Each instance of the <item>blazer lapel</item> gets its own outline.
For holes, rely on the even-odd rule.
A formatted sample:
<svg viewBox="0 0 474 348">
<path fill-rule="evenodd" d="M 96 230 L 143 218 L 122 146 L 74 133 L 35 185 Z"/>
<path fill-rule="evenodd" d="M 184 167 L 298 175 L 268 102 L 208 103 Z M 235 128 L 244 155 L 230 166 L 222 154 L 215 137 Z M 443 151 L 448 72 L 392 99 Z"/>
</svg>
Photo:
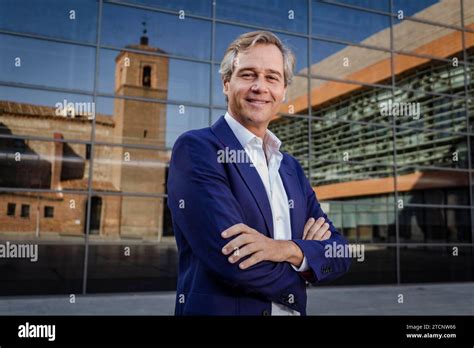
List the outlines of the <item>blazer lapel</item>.
<svg viewBox="0 0 474 348">
<path fill-rule="evenodd" d="M 263 216 L 270 236 L 273 238 L 273 220 L 270 203 L 263 183 L 255 167 L 250 164 L 252 163 L 235 163 L 241 176 L 252 194 Z M 244 150 L 242 146 L 226 122 L 224 116 L 221 116 L 214 124 L 211 129 L 224 145 L 228 147 L 229 150 Z"/>
<path fill-rule="evenodd" d="M 292 239 L 301 239 L 301 234 L 303 231 L 298 224 L 297 214 L 297 209 L 301 209 L 304 208 L 302 198 L 302 192 L 295 173 L 293 168 L 289 165 L 285 155 L 284 156 L 281 162 L 279 171 L 287 196 L 289 205 L 290 217 L 291 231 Z"/>
</svg>

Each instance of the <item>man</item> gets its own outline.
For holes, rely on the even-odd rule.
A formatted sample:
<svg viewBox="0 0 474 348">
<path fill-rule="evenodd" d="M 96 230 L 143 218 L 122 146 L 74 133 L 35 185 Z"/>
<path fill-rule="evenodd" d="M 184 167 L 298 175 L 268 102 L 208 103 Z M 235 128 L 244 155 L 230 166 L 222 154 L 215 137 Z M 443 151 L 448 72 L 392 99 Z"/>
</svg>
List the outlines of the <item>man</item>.
<svg viewBox="0 0 474 348">
<path fill-rule="evenodd" d="M 275 135 L 267 129 L 270 121 L 278 112 L 292 78 L 294 63 L 294 56 L 273 33 L 262 31 L 243 34 L 229 46 L 222 61 L 220 71 L 228 106 L 227 112 L 212 127 L 187 132 L 180 136 L 174 146 L 169 170 L 168 197 L 179 254 L 179 270 L 175 311 L 177 315 L 306 315 L 306 281 L 317 283 L 334 279 L 347 272 L 351 260 L 344 258 L 325 258 L 325 245 L 347 243 L 321 209 L 314 192 L 297 160 L 279 150 L 281 143 Z"/>
</svg>

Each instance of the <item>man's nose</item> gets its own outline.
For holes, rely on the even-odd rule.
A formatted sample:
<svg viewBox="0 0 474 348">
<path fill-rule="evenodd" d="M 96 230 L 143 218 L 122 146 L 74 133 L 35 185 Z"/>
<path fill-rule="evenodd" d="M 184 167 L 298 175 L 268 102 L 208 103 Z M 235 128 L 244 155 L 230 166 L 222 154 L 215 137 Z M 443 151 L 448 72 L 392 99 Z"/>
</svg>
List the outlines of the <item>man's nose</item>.
<svg viewBox="0 0 474 348">
<path fill-rule="evenodd" d="M 268 90 L 267 89 L 267 88 L 264 77 L 262 76 L 258 76 L 251 88 L 252 92 L 258 93 L 262 93 Z"/>
</svg>

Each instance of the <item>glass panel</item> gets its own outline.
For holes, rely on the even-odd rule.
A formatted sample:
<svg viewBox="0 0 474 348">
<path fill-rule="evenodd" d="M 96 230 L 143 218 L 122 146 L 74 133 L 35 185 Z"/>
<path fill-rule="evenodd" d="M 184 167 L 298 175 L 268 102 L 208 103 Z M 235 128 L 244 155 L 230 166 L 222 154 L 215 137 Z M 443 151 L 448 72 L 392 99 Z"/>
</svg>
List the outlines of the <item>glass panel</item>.
<svg viewBox="0 0 474 348">
<path fill-rule="evenodd" d="M 400 241 L 410 243 L 470 243 L 472 239 L 471 228 L 470 209 L 438 208 L 425 208 L 405 206 L 398 212 Z"/>
<path fill-rule="evenodd" d="M 410 166 L 416 165 L 425 166 L 432 166 L 450 168 L 467 168 L 467 138 L 462 135 L 424 131 L 413 129 L 398 129 L 396 135 L 397 162 L 399 166 L 405 165 Z M 402 170 L 399 174 L 406 173 Z M 409 170 L 407 173 L 413 171 Z"/>
<path fill-rule="evenodd" d="M 0 295 L 14 296 L 25 295 L 81 293 L 82 289 L 82 281 L 84 261 L 84 233 L 86 217 L 85 212 L 86 195 L 57 193 L 23 192 L 0 192 L 0 245 L 8 252 L 0 260 Z M 47 207 L 55 208 L 53 217 L 44 217 L 43 210 Z M 28 216 L 21 217 L 21 212 L 29 211 Z"/>
<path fill-rule="evenodd" d="M 95 48 L 37 40 L 6 35 L 0 35 L 0 61 L 3 67 L 0 71 L 0 80 L 7 82 L 19 83 L 70 89 L 81 91 L 92 92 L 93 88 L 95 63 Z"/>
<path fill-rule="evenodd" d="M 0 162 L 0 187 L 61 190 L 75 189 L 73 190 L 87 190 L 89 161 L 86 158 L 86 144 L 57 141 L 42 141 L 18 138 L 0 138 L 0 147 L 1 151 Z"/>
<path fill-rule="evenodd" d="M 471 247 L 456 246 L 458 252 L 454 252 L 454 246 L 405 246 L 400 249 L 401 283 L 442 282 L 457 282 L 472 281 L 473 264 L 472 261 L 473 256 Z M 438 305 L 435 303 L 427 303 L 430 307 Z"/>
<path fill-rule="evenodd" d="M 135 4 L 143 6 L 149 6 L 153 8 L 160 9 L 169 9 L 178 11 L 184 11 L 184 15 L 190 14 L 211 17 L 212 15 L 212 2 L 205 0 L 195 0 L 191 1 L 187 0 L 175 0 L 171 1 L 165 0 L 114 0 L 117 2 L 128 3 Z"/>
<path fill-rule="evenodd" d="M 335 121 L 358 121 L 375 123 L 387 126 L 393 126 L 392 118 L 384 114 L 384 106 L 392 97 L 392 93 L 391 89 L 369 87 L 356 84 L 314 79 L 311 82 L 312 92 L 311 96 L 313 108 L 313 116 Z"/>
<path fill-rule="evenodd" d="M 360 43 L 387 48 L 390 48 L 390 35 L 389 30 L 391 17 L 370 12 L 362 11 L 313 0 L 312 19 L 312 34 L 316 36 L 356 43 Z"/>
<path fill-rule="evenodd" d="M 367 163 L 328 162 L 319 160 L 317 156 L 313 155 L 311 159 L 311 184 L 317 187 L 318 197 L 322 200 L 353 200 L 362 197 L 370 197 L 391 194 L 394 192 L 394 186 L 393 169 L 392 167 L 375 164 Z"/>
<path fill-rule="evenodd" d="M 15 0 L 2 0 L 0 3 L 0 28 L 7 30 L 64 39 L 93 43 L 96 41 L 96 36 L 98 5 L 99 1 L 95 0 L 61 0 L 63 1 L 51 0 L 38 1 L 32 0 L 24 0 L 20 2 Z"/>
<path fill-rule="evenodd" d="M 448 62 L 395 54 L 394 58 L 395 80 L 397 87 L 413 89 L 413 93 L 432 92 L 450 94 L 461 96 L 465 95 L 464 87 L 465 81 L 463 64 L 453 63 L 456 61 Z M 450 58 L 461 60 L 462 54 L 459 54 L 455 57 Z"/>
<path fill-rule="evenodd" d="M 383 84 L 391 84 L 391 70 L 390 53 L 382 51 L 325 42 L 313 39 L 312 48 L 313 65 L 311 67 L 311 74 L 318 75 L 328 78 L 343 79 L 362 83 Z"/>
<path fill-rule="evenodd" d="M 134 49 L 145 50 L 167 54 L 190 57 L 201 59 L 210 59 L 211 38 L 211 22 L 189 18 L 182 20 L 176 15 L 168 14 L 137 9 L 105 3 L 103 9 L 102 31 L 101 44 L 120 48 L 124 47 Z M 141 38 L 143 35 L 144 21 L 148 39 L 143 42 Z M 129 23 L 125 27 L 123 23 Z M 178 36 L 179 40 L 175 40 Z"/>
<path fill-rule="evenodd" d="M 205 104 L 209 104 L 210 81 L 209 83 L 210 68 L 208 64 L 172 59 L 163 56 L 151 55 L 147 52 L 106 50 L 101 50 L 99 76 L 99 92 L 151 99 L 172 100 Z"/>
<path fill-rule="evenodd" d="M 271 121 L 269 128 L 282 142 L 281 151 L 287 152 L 298 160 L 307 175 L 309 163 L 308 162 L 309 149 L 308 142 L 309 119 L 296 116 L 282 116 Z"/>
<path fill-rule="evenodd" d="M 166 148 L 171 149 L 176 139 L 187 130 L 203 128 L 209 125 L 209 109 L 193 107 L 184 104 L 178 105 L 160 103 L 152 101 L 118 98 L 98 98 L 98 108 L 99 112 L 103 117 L 101 122 L 96 121 L 96 141 L 111 143 L 136 144 L 145 145 L 157 148 Z"/>
<path fill-rule="evenodd" d="M 462 98 L 454 98 L 443 96 L 428 94 L 422 88 L 408 91 L 402 90 L 396 90 L 394 100 L 388 100 L 385 104 L 384 111 L 387 116 L 395 119 L 397 125 L 412 127 L 434 129 L 455 132 L 466 132 L 465 100 Z"/>
<path fill-rule="evenodd" d="M 351 199 L 355 203 L 343 202 L 323 202 L 323 209 L 338 230 L 347 238 L 349 242 L 366 243 L 384 243 L 395 242 L 395 224 L 394 205 L 389 205 L 382 203 L 388 201 L 388 195 L 382 196 L 374 196 L 369 198 Z M 376 204 L 369 202 L 373 204 L 362 204 L 367 201 L 377 201 L 381 204 Z M 319 190 L 317 186 L 315 189 L 318 196 Z"/>
<path fill-rule="evenodd" d="M 395 246 L 375 245 L 364 245 L 364 262 L 357 262 L 357 260 L 353 259 L 348 273 L 341 277 L 333 281 L 329 284 L 330 286 L 339 285 L 385 284 L 397 284 L 397 273 L 396 250 Z"/>
<path fill-rule="evenodd" d="M 278 29 L 296 32 L 307 33 L 307 17 L 308 7 L 307 0 L 293 0 L 281 1 L 265 0 L 247 4 L 243 7 L 241 2 L 237 0 L 218 0 L 216 8 L 216 18 L 223 19 L 274 29 Z"/>
<path fill-rule="evenodd" d="M 399 11 L 403 11 L 403 15 L 405 18 L 410 16 L 412 17 L 455 26 L 461 26 L 461 19 L 460 0 L 445 0 L 441 1 L 437 0 L 419 0 L 415 1 L 407 0 L 393 0 L 393 12 L 399 15 Z"/>
<path fill-rule="evenodd" d="M 87 292 L 90 293 L 160 291 L 172 291 L 176 289 L 176 285 L 178 270 L 177 262 L 178 258 L 176 247 L 174 242 L 149 245 L 140 244 L 135 246 L 133 239 L 122 245 L 90 245 L 88 253 L 88 273 Z M 173 308 L 169 314 L 173 315 Z"/>
<path fill-rule="evenodd" d="M 24 89 L 9 87 L 0 87 L 0 93 L 3 99 L 0 103 L 0 134 L 11 136 L 12 135 L 22 135 L 37 136 L 53 138 L 57 135 L 69 140 L 76 139 L 90 141 L 92 120 L 95 116 L 98 122 L 104 119 L 101 114 L 96 114 L 95 104 L 92 100 L 92 96 L 77 94 L 69 94 L 30 89 Z"/>
<path fill-rule="evenodd" d="M 316 157 L 318 161 L 328 161 L 341 162 L 345 161 L 366 162 L 371 162 L 388 165 L 393 164 L 393 129 L 380 126 L 341 122 L 330 120 L 327 121 L 312 119 L 312 154 Z"/>
<path fill-rule="evenodd" d="M 169 160 L 168 153 L 162 151 L 137 148 L 130 148 L 118 146 L 109 146 L 95 145 L 94 149 L 93 186 L 94 191 L 124 192 L 131 193 L 165 194 L 165 179 L 167 164 Z"/>
<path fill-rule="evenodd" d="M 399 192 L 399 199 L 402 199 L 404 205 L 412 203 L 419 204 L 456 205 L 469 205 L 469 176 L 468 172 L 428 169 L 425 168 L 421 169 L 406 167 L 398 168 L 397 185 L 397 189 Z"/>
<path fill-rule="evenodd" d="M 451 29 L 408 20 L 404 20 L 400 21 L 396 19 L 394 22 L 393 32 L 394 38 L 394 49 L 398 51 L 420 54 L 443 58 L 451 57 L 462 51 L 462 32 Z"/>
<path fill-rule="evenodd" d="M 389 0 L 333 0 L 333 2 L 337 2 L 350 5 L 355 6 L 371 9 L 387 12 L 389 12 Z"/>
</svg>

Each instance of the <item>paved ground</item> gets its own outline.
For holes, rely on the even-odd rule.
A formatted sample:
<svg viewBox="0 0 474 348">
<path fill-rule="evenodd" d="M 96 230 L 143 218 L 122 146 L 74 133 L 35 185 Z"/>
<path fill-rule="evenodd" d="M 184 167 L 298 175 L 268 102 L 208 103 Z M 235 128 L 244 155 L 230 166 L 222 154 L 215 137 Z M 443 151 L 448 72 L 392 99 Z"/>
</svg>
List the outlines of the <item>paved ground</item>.
<svg viewBox="0 0 474 348">
<path fill-rule="evenodd" d="M 466 283 L 427 284 L 395 286 L 362 286 L 340 287 L 321 287 L 308 289 L 308 315 L 474 315 L 474 282 Z M 76 296 L 76 303 L 71 304 L 68 296 L 14 297 L 0 297 L 0 315 L 173 315 L 175 293 L 170 292 L 160 293 L 118 294 Z M 403 303 L 398 303 L 399 294 L 403 295 Z"/>
</svg>

